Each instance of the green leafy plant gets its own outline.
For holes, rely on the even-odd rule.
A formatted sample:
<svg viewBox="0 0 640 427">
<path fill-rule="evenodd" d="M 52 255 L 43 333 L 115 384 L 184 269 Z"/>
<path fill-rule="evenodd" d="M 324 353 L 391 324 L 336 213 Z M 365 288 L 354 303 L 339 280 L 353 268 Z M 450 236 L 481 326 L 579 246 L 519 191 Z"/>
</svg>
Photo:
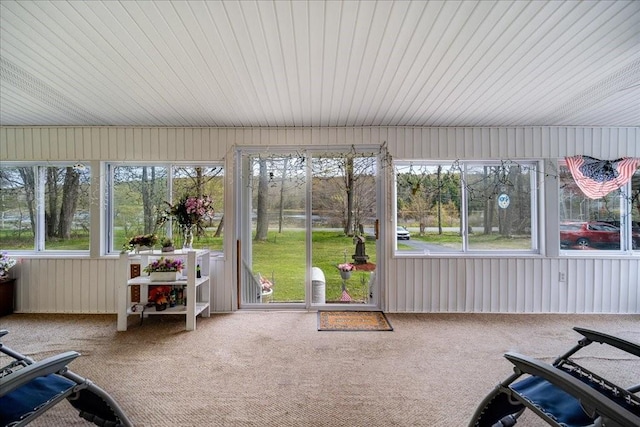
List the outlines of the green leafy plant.
<svg viewBox="0 0 640 427">
<path fill-rule="evenodd" d="M 123 245 L 122 252 L 127 252 L 133 250 L 137 246 L 141 246 L 152 247 L 158 243 L 158 236 L 154 234 L 148 234 L 144 235 L 138 235 L 130 238 L 128 242 Z"/>
</svg>

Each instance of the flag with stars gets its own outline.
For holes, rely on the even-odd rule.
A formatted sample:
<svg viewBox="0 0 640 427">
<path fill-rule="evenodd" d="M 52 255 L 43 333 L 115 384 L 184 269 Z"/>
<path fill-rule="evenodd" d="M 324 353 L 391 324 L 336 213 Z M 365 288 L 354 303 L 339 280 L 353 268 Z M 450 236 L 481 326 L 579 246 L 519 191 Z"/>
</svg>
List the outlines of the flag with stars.
<svg viewBox="0 0 640 427">
<path fill-rule="evenodd" d="M 626 184 L 631 178 L 640 165 L 640 158 L 623 158 L 615 160 L 601 160 L 586 156 L 579 155 L 565 158 L 568 167 L 576 183 L 585 196 L 592 199 L 597 199 L 603 197 Z"/>
</svg>

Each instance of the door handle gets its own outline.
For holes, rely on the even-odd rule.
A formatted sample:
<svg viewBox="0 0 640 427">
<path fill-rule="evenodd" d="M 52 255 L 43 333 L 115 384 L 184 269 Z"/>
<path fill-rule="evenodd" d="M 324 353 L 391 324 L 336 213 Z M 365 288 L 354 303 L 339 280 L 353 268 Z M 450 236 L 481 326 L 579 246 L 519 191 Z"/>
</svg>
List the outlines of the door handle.
<svg viewBox="0 0 640 427">
<path fill-rule="evenodd" d="M 379 221 L 377 218 L 375 221 L 375 227 L 374 225 L 375 233 L 375 239 L 378 240 L 379 238 Z"/>
</svg>

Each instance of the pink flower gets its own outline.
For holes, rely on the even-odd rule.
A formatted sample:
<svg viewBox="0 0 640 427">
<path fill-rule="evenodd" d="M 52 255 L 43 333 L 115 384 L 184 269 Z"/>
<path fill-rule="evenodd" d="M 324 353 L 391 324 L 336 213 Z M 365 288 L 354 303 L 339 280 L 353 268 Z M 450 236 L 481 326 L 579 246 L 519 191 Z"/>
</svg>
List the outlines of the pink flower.
<svg viewBox="0 0 640 427">
<path fill-rule="evenodd" d="M 178 259 L 166 258 L 162 257 L 156 260 L 155 260 L 150 263 L 145 267 L 144 271 L 148 273 L 155 272 L 180 272 L 184 267 L 184 263 L 182 259 Z"/>
<path fill-rule="evenodd" d="M 341 271 L 348 272 L 354 270 L 355 266 L 353 264 L 349 263 L 344 263 L 342 264 L 338 264 L 337 268 Z"/>
<path fill-rule="evenodd" d="M 165 201 L 168 207 L 162 211 L 157 225 L 162 225 L 171 218 L 181 226 L 185 226 L 189 227 L 194 226 L 202 227 L 202 221 L 213 216 L 214 212 L 213 206 L 213 202 L 210 196 L 205 196 L 201 198 L 185 196 L 173 205 Z"/>
</svg>

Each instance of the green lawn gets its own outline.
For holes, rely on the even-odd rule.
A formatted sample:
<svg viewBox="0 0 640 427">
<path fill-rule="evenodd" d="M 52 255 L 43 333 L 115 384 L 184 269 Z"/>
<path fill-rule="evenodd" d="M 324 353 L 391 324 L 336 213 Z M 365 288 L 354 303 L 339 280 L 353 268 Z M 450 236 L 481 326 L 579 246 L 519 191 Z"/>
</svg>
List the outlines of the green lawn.
<svg viewBox="0 0 640 427">
<path fill-rule="evenodd" d="M 305 241 L 305 231 L 285 231 L 283 233 L 269 232 L 267 241 L 261 242 L 253 241 L 253 271 L 274 280 L 274 292 L 271 300 L 277 302 L 304 302 L 306 260 Z M 348 262 L 352 261 L 351 257 L 355 252 L 355 245 L 352 238 L 344 236 L 341 232 L 331 231 L 314 231 L 313 235 L 312 252 L 313 266 L 318 267 L 324 272 L 326 283 L 326 301 L 338 301 L 342 293 L 342 280 L 336 266 L 344 262 L 346 253 Z M 369 273 L 355 271 L 346 284 L 349 293 L 354 300 L 362 300 L 368 289 Z M 366 252 L 369 257 L 369 262 L 375 263 L 375 242 L 371 241 L 366 243 Z"/>
<path fill-rule="evenodd" d="M 530 236 L 503 236 L 497 233 L 489 234 L 474 233 L 469 236 L 469 243 L 471 247 L 482 247 L 482 249 L 502 250 L 517 249 L 530 249 L 531 241 Z M 462 237 L 456 232 L 444 232 L 441 234 L 430 232 L 421 236 L 416 232 L 412 232 L 411 239 L 415 241 L 420 241 L 456 250 L 461 250 L 462 246 Z M 410 250 L 414 249 L 410 245 L 402 244 L 398 241 L 398 250 Z"/>
<path fill-rule="evenodd" d="M 23 250 L 29 251 L 34 249 L 34 237 L 30 230 L 26 231 L 18 232 L 14 230 L 0 230 L 0 249 Z M 74 231 L 69 239 L 50 238 L 45 241 L 45 250 L 89 250 L 89 232 L 76 232 Z"/>
</svg>

